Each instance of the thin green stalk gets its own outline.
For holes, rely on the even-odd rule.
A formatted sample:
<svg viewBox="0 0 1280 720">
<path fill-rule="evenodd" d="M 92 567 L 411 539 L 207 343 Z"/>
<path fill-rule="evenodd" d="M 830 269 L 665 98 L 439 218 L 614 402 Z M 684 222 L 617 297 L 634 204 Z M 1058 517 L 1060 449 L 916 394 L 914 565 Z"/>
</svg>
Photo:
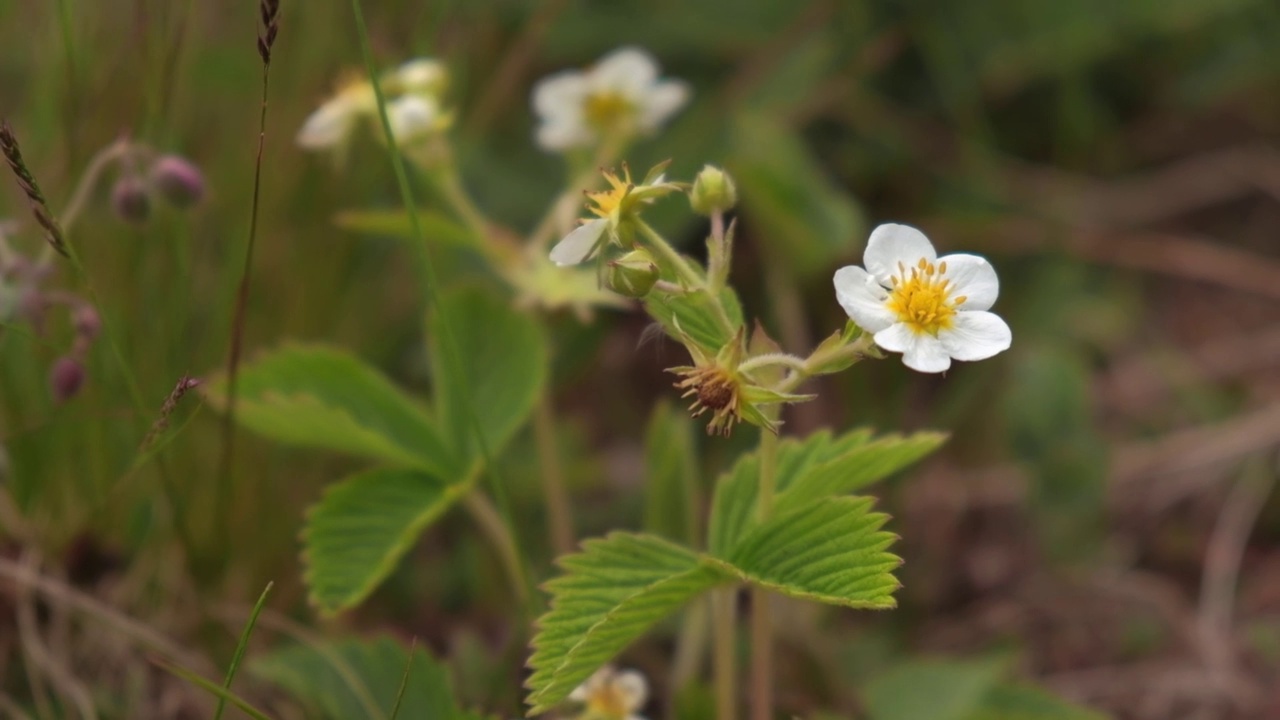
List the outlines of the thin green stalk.
<svg viewBox="0 0 1280 720">
<path fill-rule="evenodd" d="M 734 586 L 713 590 L 709 599 L 713 622 L 714 647 L 713 652 L 713 669 L 717 720 L 737 720 L 736 657 L 736 597 L 738 588 Z"/>
<path fill-rule="evenodd" d="M 549 393 L 545 393 L 536 408 L 534 419 L 534 431 L 545 503 L 547 508 L 551 542 L 556 555 L 563 555 L 572 551 L 574 546 L 574 534 L 570 500 L 565 485 L 564 473 L 555 432 L 554 407 Z"/>
<path fill-rule="evenodd" d="M 396 720 L 406 691 L 416 651 L 417 643 L 416 635 L 412 640 L 407 659 L 395 700 L 389 720 Z"/>
<path fill-rule="evenodd" d="M 752 614 L 751 623 L 752 645 L 751 680 L 752 696 L 751 711 L 753 720 L 771 720 L 773 713 L 773 643 L 769 592 L 763 588 L 752 587 Z M 767 519 L 772 511 L 776 480 L 778 436 L 767 430 L 761 430 L 759 450 L 759 475 L 756 513 L 761 522 Z"/>
<path fill-rule="evenodd" d="M 179 666 L 160 659 L 153 659 L 152 662 L 162 669 L 203 689 L 222 700 L 228 701 L 255 720 L 272 720 L 263 711 L 259 710 L 227 689 L 209 680 Z"/>
<path fill-rule="evenodd" d="M 78 91 L 78 65 L 72 28 L 72 12 L 69 0 L 58 0 L 57 7 L 59 30 L 65 55 L 67 86 L 67 112 L 71 118 L 78 118 L 80 114 L 80 97 Z M 71 122 L 64 123 L 67 146 L 69 150 L 68 155 L 71 163 L 77 163 L 79 159 L 77 149 L 75 124 Z"/>
<path fill-rule="evenodd" d="M 463 498 L 464 505 L 471 514 L 483 533 L 488 537 L 498 555 L 512 586 L 522 604 L 528 600 L 529 592 L 529 580 L 516 542 L 510 530 L 511 525 L 502 518 L 484 494 L 478 490 L 473 490 Z"/>
<path fill-rule="evenodd" d="M 351 1 L 362 57 L 377 101 L 378 115 L 382 130 L 387 140 L 385 147 L 393 169 L 415 242 L 411 244 L 429 305 L 440 308 L 439 288 L 430 250 L 413 197 L 404 160 L 392 130 L 386 108 L 386 99 L 381 88 L 360 0 Z M 508 535 L 514 536 L 514 525 L 505 487 L 499 475 L 489 443 L 475 413 L 471 388 L 462 382 L 460 392 L 493 488 Z M 453 377 L 460 377 L 458 370 L 462 367 L 451 322 L 445 313 L 441 313 L 439 325 L 446 363 Z M 522 599 L 527 599 L 527 591 L 523 583 L 516 589 Z M 512 550 L 519 558 L 519 546 L 513 542 Z"/>
<path fill-rule="evenodd" d="M 639 220 L 638 224 L 642 235 L 650 241 L 650 249 L 655 251 L 669 265 L 673 267 L 678 277 L 687 283 L 693 289 L 705 289 L 706 285 L 705 280 L 681 254 L 677 251 L 655 230 L 645 222 Z"/>
<path fill-rule="evenodd" d="M 253 608 L 249 618 L 241 634 L 223 683 L 223 688 L 230 693 L 232 682 L 247 649 L 248 643 L 258 618 L 273 587 L 273 582 L 268 582 Z M 227 697 L 220 695 L 214 716 L 214 720 L 220 720 L 225 708 Z"/>
</svg>

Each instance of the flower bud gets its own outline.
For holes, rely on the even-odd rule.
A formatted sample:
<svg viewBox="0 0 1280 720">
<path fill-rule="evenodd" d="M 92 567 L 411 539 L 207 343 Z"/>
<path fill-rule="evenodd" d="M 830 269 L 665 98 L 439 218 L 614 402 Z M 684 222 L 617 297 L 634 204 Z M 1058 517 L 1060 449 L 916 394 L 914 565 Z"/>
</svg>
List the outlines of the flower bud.
<svg viewBox="0 0 1280 720">
<path fill-rule="evenodd" d="M 112 191 L 112 206 L 116 213 L 125 220 L 134 223 L 141 223 L 146 221 L 150 215 L 151 205 L 149 189 L 145 181 L 137 176 L 127 175 L 121 177 L 116 183 Z"/>
<path fill-rule="evenodd" d="M 75 310 L 73 316 L 73 323 L 76 334 L 88 342 L 95 340 L 101 332 L 102 324 L 101 319 L 97 311 L 91 304 L 81 304 Z"/>
<path fill-rule="evenodd" d="M 205 183 L 203 175 L 197 166 L 181 156 L 171 154 L 160 157 L 150 168 L 150 178 L 152 185 L 164 199 L 176 207 L 183 208 L 193 205 L 201 200 L 205 191 Z"/>
<path fill-rule="evenodd" d="M 50 370 L 50 387 L 55 402 L 60 404 L 72 398 L 79 390 L 83 384 L 85 377 L 84 367 L 76 360 L 68 356 L 63 356 L 56 361 Z"/>
<path fill-rule="evenodd" d="M 633 298 L 641 298 L 648 294 L 659 279 L 659 269 L 647 251 L 643 249 L 635 249 L 612 261 L 608 262 L 605 278 L 606 285 L 616 293 Z"/>
<path fill-rule="evenodd" d="M 721 169 L 707 164 L 696 177 L 689 196 L 691 205 L 694 211 L 703 215 L 710 215 L 732 209 L 736 205 L 737 197 L 736 188 L 730 176 Z"/>
</svg>

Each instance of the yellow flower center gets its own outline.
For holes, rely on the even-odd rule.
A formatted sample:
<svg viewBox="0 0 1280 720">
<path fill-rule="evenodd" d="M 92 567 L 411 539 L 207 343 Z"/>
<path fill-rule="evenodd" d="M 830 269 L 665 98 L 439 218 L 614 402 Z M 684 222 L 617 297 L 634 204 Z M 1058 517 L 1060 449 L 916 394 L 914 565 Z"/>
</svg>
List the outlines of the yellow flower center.
<svg viewBox="0 0 1280 720">
<path fill-rule="evenodd" d="M 613 684 L 609 683 L 590 696 L 587 702 L 587 716 L 589 717 L 612 720 L 624 720 L 630 713 L 630 704 L 627 697 Z"/>
<path fill-rule="evenodd" d="M 613 129 L 630 121 L 635 113 L 635 108 L 630 99 L 620 93 L 609 91 L 605 91 L 588 95 L 585 100 L 583 110 L 584 118 L 589 125 L 597 130 L 602 131 Z"/>
<path fill-rule="evenodd" d="M 620 178 L 612 172 L 605 172 L 604 176 L 610 185 L 610 189 L 587 193 L 589 200 L 595 206 L 587 208 L 598 217 L 608 217 L 620 208 L 627 195 L 633 188 L 629 171 L 624 167 L 624 177 Z"/>
<path fill-rule="evenodd" d="M 966 301 L 966 296 L 950 297 L 954 288 L 950 280 L 945 279 L 946 262 L 935 265 L 921 258 L 915 267 L 908 270 L 904 264 L 899 263 L 899 273 L 891 279 L 893 287 L 887 302 L 889 309 L 895 313 L 900 321 L 907 324 L 915 333 L 936 335 L 940 330 L 952 327 L 957 306 Z"/>
</svg>

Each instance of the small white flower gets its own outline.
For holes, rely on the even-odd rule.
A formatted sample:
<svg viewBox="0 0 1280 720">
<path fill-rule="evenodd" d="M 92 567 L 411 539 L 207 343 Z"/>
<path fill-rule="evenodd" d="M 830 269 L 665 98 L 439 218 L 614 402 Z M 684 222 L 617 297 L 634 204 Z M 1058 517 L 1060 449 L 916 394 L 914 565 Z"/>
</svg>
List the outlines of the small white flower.
<svg viewBox="0 0 1280 720">
<path fill-rule="evenodd" d="M 952 360 L 973 361 L 986 359 L 1011 347 L 1011 332 L 1005 321 L 989 311 L 998 296 L 999 284 L 995 271 L 984 258 L 967 254 L 952 254 L 939 259 L 933 246 L 925 235 L 911 226 L 884 223 L 873 230 L 864 252 L 865 270 L 855 265 L 842 268 L 835 273 L 834 282 L 838 301 L 852 320 L 873 336 L 876 344 L 886 351 L 903 353 L 904 365 L 921 372 L 936 373 L 948 370 Z"/>
<path fill-rule="evenodd" d="M 311 150 L 324 150 L 334 148 L 344 144 L 360 118 L 376 111 L 376 96 L 372 86 L 366 82 L 355 82 L 348 85 L 326 101 L 306 119 L 296 138 L 297 143 L 302 147 Z"/>
<path fill-rule="evenodd" d="M 533 106 L 541 122 L 535 138 L 544 149 L 559 151 L 593 144 L 603 135 L 611 133 L 652 133 L 688 101 L 690 90 L 686 83 L 676 80 L 658 80 L 658 64 L 649 53 L 638 48 L 627 47 L 616 50 L 585 71 L 573 70 L 563 71 L 541 80 L 533 89 Z"/>
<path fill-rule="evenodd" d="M 661 171 L 665 164 L 656 167 L 638 184 L 633 183 L 629 170 L 624 164 L 622 178 L 611 172 L 604 172 L 604 177 L 611 187 L 606 190 L 586 193 L 589 199 L 588 209 L 596 218 L 580 220 L 581 224 L 557 243 L 550 252 L 550 258 L 555 265 L 562 266 L 577 265 L 587 260 L 600 245 L 607 231 L 615 239 L 619 236 L 622 226 L 633 221 L 641 208 L 650 204 L 656 199 L 679 189 L 678 184 L 667 182 Z"/>
<path fill-rule="evenodd" d="M 433 98 L 416 95 L 403 95 L 387 103 L 386 109 L 391 130 L 398 143 L 408 143 L 430 134 L 440 129 L 443 120 L 438 103 Z"/>
<path fill-rule="evenodd" d="M 611 666 L 604 666 L 595 672 L 590 678 L 571 693 L 568 699 L 585 705 L 582 718 L 592 720 L 646 720 L 637 712 L 646 703 L 648 695 L 647 681 L 639 672 L 632 670 L 618 672 Z"/>
</svg>

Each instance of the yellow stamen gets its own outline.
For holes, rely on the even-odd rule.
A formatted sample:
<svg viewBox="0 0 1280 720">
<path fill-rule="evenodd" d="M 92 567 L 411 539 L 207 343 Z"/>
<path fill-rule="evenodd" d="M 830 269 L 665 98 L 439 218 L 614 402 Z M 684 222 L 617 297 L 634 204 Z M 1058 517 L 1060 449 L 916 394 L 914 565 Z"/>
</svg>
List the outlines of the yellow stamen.
<svg viewBox="0 0 1280 720">
<path fill-rule="evenodd" d="M 583 111 L 584 118 L 589 125 L 598 130 L 608 130 L 630 121 L 635 114 L 635 107 L 629 99 L 620 93 L 606 91 L 588 95 L 584 102 Z"/>
<path fill-rule="evenodd" d="M 898 262 L 899 275 L 891 278 L 892 288 L 886 305 L 897 315 L 900 322 L 907 324 L 915 333 L 927 333 L 936 336 L 939 331 L 953 326 L 956 307 L 968 298 L 962 296 L 951 299 L 952 283 L 943 276 L 946 270 L 946 262 L 935 265 L 922 257 L 907 276 L 905 264 Z"/>
<path fill-rule="evenodd" d="M 634 187 L 627 167 L 624 163 L 622 179 L 612 172 L 604 171 L 604 176 L 611 188 L 607 190 L 586 193 L 592 206 L 588 206 L 588 210 L 599 217 L 608 217 L 618 209 L 627 195 Z"/>
</svg>

